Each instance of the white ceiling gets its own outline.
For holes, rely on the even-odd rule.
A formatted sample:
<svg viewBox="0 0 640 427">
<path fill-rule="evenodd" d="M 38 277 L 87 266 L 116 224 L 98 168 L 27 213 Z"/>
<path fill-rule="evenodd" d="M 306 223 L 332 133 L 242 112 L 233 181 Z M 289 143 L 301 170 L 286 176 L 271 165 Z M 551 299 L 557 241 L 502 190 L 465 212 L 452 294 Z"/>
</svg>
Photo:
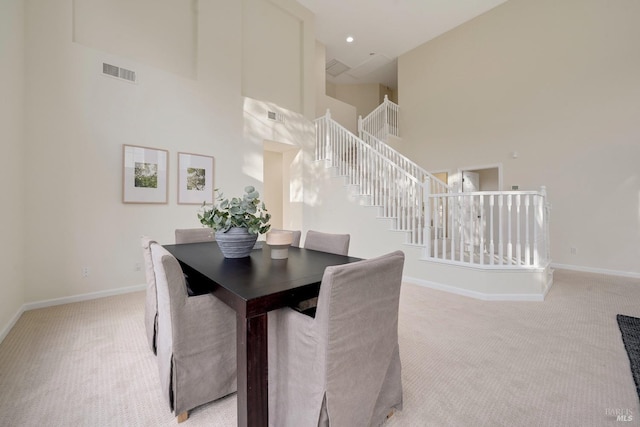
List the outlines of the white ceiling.
<svg viewBox="0 0 640 427">
<path fill-rule="evenodd" d="M 340 84 L 380 83 L 393 88 L 397 88 L 397 57 L 404 53 L 481 14 L 503 3 L 508 0 L 298 0 L 298 2 L 313 12 L 316 17 L 316 38 L 326 46 L 326 61 L 336 59 L 352 69 L 335 77 L 327 76 L 329 81 Z M 350 44 L 345 41 L 348 35 L 352 35 L 356 40 Z M 349 72 L 359 76 L 354 78 Z"/>
</svg>

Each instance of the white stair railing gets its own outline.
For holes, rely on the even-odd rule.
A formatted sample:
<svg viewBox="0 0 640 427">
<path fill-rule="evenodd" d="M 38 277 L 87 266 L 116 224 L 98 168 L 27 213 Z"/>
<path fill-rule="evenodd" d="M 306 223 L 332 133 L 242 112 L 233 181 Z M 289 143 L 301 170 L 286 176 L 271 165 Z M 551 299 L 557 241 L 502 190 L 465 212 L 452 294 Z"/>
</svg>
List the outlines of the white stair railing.
<svg viewBox="0 0 640 427">
<path fill-rule="evenodd" d="M 546 198 L 546 191 L 543 186 L 540 191 L 512 191 L 496 192 L 492 191 L 436 194 L 425 195 L 429 208 L 426 213 L 427 233 L 432 238 L 425 241 L 425 254 L 427 258 L 444 262 L 453 263 L 473 264 L 489 268 L 535 268 L 545 266 L 550 262 L 549 243 L 549 208 Z"/>
<path fill-rule="evenodd" d="M 349 178 L 349 184 L 359 186 L 359 194 L 369 196 L 371 205 L 380 207 L 382 216 L 394 219 L 394 229 L 408 232 L 408 243 L 422 245 L 424 241 L 424 219 L 423 210 L 425 187 L 423 183 L 360 139 L 345 128 L 330 118 L 330 113 L 316 120 L 316 160 L 325 160 L 330 162 L 330 166 L 336 168 L 338 174 Z"/>
<path fill-rule="evenodd" d="M 361 138 L 362 140 L 383 156 L 387 158 L 421 182 L 430 184 L 430 194 L 436 194 L 451 192 L 451 187 L 397 151 L 376 137 L 365 131 L 361 131 Z"/>
<path fill-rule="evenodd" d="M 362 139 L 362 131 L 367 132 L 382 141 L 388 141 L 388 135 L 399 136 L 399 106 L 388 99 L 386 94 L 383 102 L 364 118 L 359 115 L 358 122 L 358 131 Z"/>
<path fill-rule="evenodd" d="M 394 229 L 408 232 L 408 243 L 423 246 L 425 260 L 472 266 L 477 268 L 524 269 L 546 267 L 550 262 L 549 239 L 549 207 L 544 186 L 540 191 L 492 191 L 454 193 L 447 185 L 374 136 L 365 131 L 361 139 L 333 120 L 328 110 L 326 116 L 316 119 L 316 160 L 324 160 L 337 170 L 337 174 L 349 178 L 349 184 L 358 185 L 360 194 L 370 196 L 370 205 L 379 206 L 383 217 L 394 219 Z"/>
</svg>

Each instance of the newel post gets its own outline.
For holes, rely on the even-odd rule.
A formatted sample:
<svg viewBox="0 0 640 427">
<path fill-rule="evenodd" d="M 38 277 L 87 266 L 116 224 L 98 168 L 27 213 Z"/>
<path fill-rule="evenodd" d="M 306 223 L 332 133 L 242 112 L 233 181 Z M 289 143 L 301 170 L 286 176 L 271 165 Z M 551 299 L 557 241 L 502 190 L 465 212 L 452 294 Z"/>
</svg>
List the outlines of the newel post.
<svg viewBox="0 0 640 427">
<path fill-rule="evenodd" d="M 424 254 L 423 254 L 425 258 L 430 258 L 432 253 L 431 246 L 432 246 L 431 231 L 432 228 L 431 223 L 432 222 L 431 215 L 431 203 L 432 201 L 430 197 L 430 183 L 428 178 L 423 184 L 424 216 Z"/>
<path fill-rule="evenodd" d="M 316 160 L 327 160 L 327 156 L 329 156 L 331 147 L 330 146 L 331 141 L 330 140 L 330 127 L 331 113 L 329 108 L 327 108 L 325 116 L 320 118 L 318 123 L 322 123 L 321 135 L 319 134 L 316 135 Z"/>
<path fill-rule="evenodd" d="M 390 133 L 389 130 L 389 121 L 390 115 L 388 111 L 389 109 L 389 103 L 387 95 L 385 94 L 383 113 L 384 127 L 384 142 L 388 141 L 388 137 Z"/>
<path fill-rule="evenodd" d="M 361 139 L 362 139 L 363 133 L 362 135 L 363 127 L 363 122 L 362 115 L 359 115 L 358 118 L 357 129 L 358 127 L 358 134 Z"/>
<path fill-rule="evenodd" d="M 547 262 L 551 261 L 550 246 L 550 204 L 548 203 L 547 196 L 546 186 L 541 186 L 542 202 L 542 214 L 543 228 L 544 250 L 544 261 Z"/>
</svg>

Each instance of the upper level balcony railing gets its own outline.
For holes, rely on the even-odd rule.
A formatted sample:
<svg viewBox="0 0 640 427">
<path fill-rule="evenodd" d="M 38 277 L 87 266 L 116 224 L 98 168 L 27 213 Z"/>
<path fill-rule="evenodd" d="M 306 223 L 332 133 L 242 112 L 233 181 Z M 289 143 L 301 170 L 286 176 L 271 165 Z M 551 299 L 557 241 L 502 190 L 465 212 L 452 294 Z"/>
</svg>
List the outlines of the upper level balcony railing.
<svg viewBox="0 0 640 427">
<path fill-rule="evenodd" d="M 399 106 L 388 99 L 388 95 L 385 95 L 383 102 L 364 118 L 360 116 L 358 120 L 358 128 L 361 138 L 363 137 L 362 132 L 367 132 L 382 141 L 387 141 L 389 135 L 399 137 Z"/>
</svg>

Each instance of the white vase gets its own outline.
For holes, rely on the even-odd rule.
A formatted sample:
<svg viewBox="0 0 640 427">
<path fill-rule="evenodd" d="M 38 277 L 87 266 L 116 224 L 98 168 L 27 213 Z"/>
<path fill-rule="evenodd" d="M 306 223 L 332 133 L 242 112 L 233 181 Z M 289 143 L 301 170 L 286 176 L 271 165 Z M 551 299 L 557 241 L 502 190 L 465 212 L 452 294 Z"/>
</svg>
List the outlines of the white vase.
<svg viewBox="0 0 640 427">
<path fill-rule="evenodd" d="M 250 234 L 246 228 L 232 227 L 227 232 L 217 231 L 215 235 L 216 240 L 225 258 L 243 258 L 249 256 L 254 246 L 258 236 L 257 234 Z"/>
<path fill-rule="evenodd" d="M 270 247 L 271 251 L 271 259 L 284 259 L 288 258 L 288 250 L 292 242 L 293 234 L 291 231 L 281 230 L 272 230 L 266 234 L 266 244 Z"/>
</svg>

